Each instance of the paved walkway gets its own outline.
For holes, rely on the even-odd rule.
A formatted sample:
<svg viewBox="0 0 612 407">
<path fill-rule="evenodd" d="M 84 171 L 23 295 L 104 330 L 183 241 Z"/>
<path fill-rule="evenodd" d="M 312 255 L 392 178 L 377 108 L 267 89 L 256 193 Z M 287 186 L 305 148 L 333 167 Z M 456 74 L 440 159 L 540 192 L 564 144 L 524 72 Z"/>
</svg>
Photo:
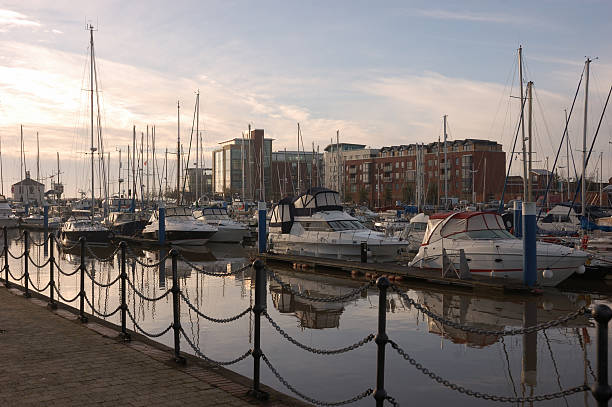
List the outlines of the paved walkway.
<svg viewBox="0 0 612 407">
<path fill-rule="evenodd" d="M 135 341 L 126 345 L 116 340 L 117 331 L 95 323 L 82 324 L 76 320 L 73 314 L 65 310 L 49 311 L 40 300 L 24 298 L 16 289 L 8 290 L 0 284 L 0 406 L 82 406 L 87 405 L 118 406 L 247 406 L 259 403 L 246 396 L 248 382 L 243 377 L 193 362 L 181 368 L 171 361 L 172 356 L 169 352 Z M 272 395 L 266 406 L 295 405 L 300 404 L 277 393 Z"/>
</svg>

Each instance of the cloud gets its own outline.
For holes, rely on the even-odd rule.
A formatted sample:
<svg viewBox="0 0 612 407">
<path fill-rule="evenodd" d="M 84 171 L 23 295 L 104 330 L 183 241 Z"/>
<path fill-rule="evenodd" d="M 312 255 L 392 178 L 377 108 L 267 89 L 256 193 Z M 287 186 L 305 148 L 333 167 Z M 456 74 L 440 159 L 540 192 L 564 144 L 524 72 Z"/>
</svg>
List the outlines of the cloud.
<svg viewBox="0 0 612 407">
<path fill-rule="evenodd" d="M 10 10 L 4 9 L 0 9 L 0 32 L 5 32 L 9 31 L 12 27 L 40 27 L 41 25 L 39 22 L 28 18 L 26 15 Z"/>
<path fill-rule="evenodd" d="M 471 21 L 476 22 L 501 23 L 507 23 L 518 24 L 522 20 L 512 16 L 500 14 L 493 14 L 476 12 L 460 11 L 454 11 L 435 9 L 426 10 L 425 8 L 420 10 L 414 10 L 415 15 L 434 19 L 449 20 Z"/>
</svg>

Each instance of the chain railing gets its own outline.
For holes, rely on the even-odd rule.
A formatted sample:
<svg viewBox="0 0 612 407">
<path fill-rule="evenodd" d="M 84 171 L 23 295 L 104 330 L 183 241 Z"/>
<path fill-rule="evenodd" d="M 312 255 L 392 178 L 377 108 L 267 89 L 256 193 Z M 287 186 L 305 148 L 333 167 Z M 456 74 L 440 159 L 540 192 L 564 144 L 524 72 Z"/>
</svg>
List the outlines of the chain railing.
<svg viewBox="0 0 612 407">
<path fill-rule="evenodd" d="M 18 257 L 9 252 L 7 235 L 5 227 L 3 251 L 5 286 L 9 287 L 9 276 L 15 284 L 23 280 L 26 295 L 30 289 L 40 293 L 49 289 L 49 304 L 54 306 L 54 295 L 66 303 L 72 303 L 79 300 L 79 319 L 86 323 L 85 304 L 93 315 L 107 319 L 119 314 L 122 339 L 129 341 L 131 336 L 127 329 L 127 321 L 131 321 L 135 331 L 152 338 L 158 338 L 172 331 L 174 339 L 174 359 L 180 363 L 186 363 L 180 348 L 181 337 L 185 340 L 195 355 L 212 364 L 222 366 L 235 364 L 251 356 L 253 360 L 253 384 L 249 394 L 259 399 L 266 399 L 269 395 L 260 388 L 260 366 L 262 361 L 283 386 L 297 396 L 310 403 L 321 406 L 338 406 L 355 402 L 372 395 L 378 407 L 383 406 L 385 402 L 395 406 L 400 405 L 396 399 L 387 394 L 385 387 L 385 348 L 388 343 L 402 358 L 419 371 L 441 385 L 465 395 L 490 401 L 510 403 L 536 402 L 555 399 L 590 390 L 600 407 L 606 405 L 612 394 L 607 375 L 608 361 L 608 324 L 612 316 L 610 308 L 601 304 L 591 309 L 584 307 L 553 320 L 523 328 L 500 330 L 487 330 L 455 322 L 435 313 L 412 299 L 398 287 L 382 277 L 375 282 L 370 281 L 342 295 L 329 297 L 315 297 L 295 289 L 273 272 L 266 269 L 262 261 L 258 260 L 253 263 L 255 282 L 255 304 L 232 317 L 220 318 L 208 316 L 191 302 L 179 283 L 177 262 L 180 258 L 199 272 L 216 277 L 225 277 L 245 272 L 250 265 L 230 272 L 216 273 L 197 266 L 182 257 L 174 248 L 155 263 L 141 262 L 125 242 L 121 242 L 108 258 L 93 257 L 99 261 L 111 261 L 119 253 L 120 275 L 106 283 L 97 281 L 87 267 L 85 262 L 86 254 L 93 254 L 83 238 L 79 241 L 80 251 L 80 264 L 73 272 L 63 271 L 54 255 L 55 242 L 61 248 L 65 247 L 53 234 L 49 235 L 49 257 L 44 263 L 37 263 L 30 257 L 29 246 L 32 242 L 27 231 L 23 234 L 24 252 Z M 597 324 L 597 365 L 595 383 L 589 388 L 586 384 L 561 390 L 554 393 L 524 397 L 501 396 L 472 390 L 446 380 L 423 366 L 386 335 L 387 291 L 390 289 L 401 297 L 403 301 L 434 320 L 451 327 L 476 334 L 504 336 L 508 335 L 531 334 L 547 328 L 564 324 L 581 316 L 592 316 Z M 320 355 L 339 355 L 362 347 L 375 341 L 377 348 L 376 388 L 364 391 L 349 399 L 333 402 L 318 400 L 299 391 L 284 378 L 272 364 L 261 348 L 261 316 L 266 319 L 278 334 L 294 345 L 308 352 Z M 267 311 L 266 302 L 268 276 L 285 290 L 296 296 L 315 302 L 332 303 L 342 303 L 352 300 L 366 289 L 377 289 L 379 294 L 378 311 L 378 331 L 350 345 L 336 349 L 321 349 L 306 345 L 294 338 L 277 323 Z M 204 354 L 201 348 L 189 336 L 181 326 L 181 300 L 200 317 L 212 323 L 229 323 L 253 312 L 253 346 L 231 361 L 217 361 Z M 159 295 L 151 297 L 140 291 L 126 273 L 127 255 L 128 251 L 134 257 L 128 261 L 133 261 L 146 268 L 160 267 L 169 257 L 172 261 L 172 287 Z M 151 332 L 143 328 L 127 305 L 128 288 L 136 296 L 146 301 L 155 302 L 163 300 L 171 295 L 173 319 L 166 328 L 158 332 Z M 120 282 L 120 303 L 113 311 L 98 310 L 85 292 L 85 276 L 95 285 L 107 289 Z M 55 281 L 55 272 L 59 275 L 70 276 L 79 273 L 80 286 L 74 298 L 66 298 L 60 291 Z M 29 264 L 38 269 L 49 267 L 49 282 L 43 287 L 35 285 L 29 274 Z M 22 275 L 17 278 L 10 269 L 9 256 L 16 259 L 24 258 Z"/>
</svg>

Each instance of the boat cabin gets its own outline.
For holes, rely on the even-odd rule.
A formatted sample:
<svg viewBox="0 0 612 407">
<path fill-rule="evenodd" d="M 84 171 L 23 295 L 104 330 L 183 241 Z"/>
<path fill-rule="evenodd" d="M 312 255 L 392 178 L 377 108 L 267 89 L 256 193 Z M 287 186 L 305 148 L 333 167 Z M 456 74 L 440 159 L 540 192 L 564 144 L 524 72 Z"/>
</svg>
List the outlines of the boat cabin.
<svg viewBox="0 0 612 407">
<path fill-rule="evenodd" d="M 514 239 L 515 237 L 506 230 L 502 217 L 496 213 L 484 212 L 455 212 L 451 213 L 435 214 L 430 216 L 423 242 L 424 246 L 444 238 L 474 240 Z"/>
</svg>

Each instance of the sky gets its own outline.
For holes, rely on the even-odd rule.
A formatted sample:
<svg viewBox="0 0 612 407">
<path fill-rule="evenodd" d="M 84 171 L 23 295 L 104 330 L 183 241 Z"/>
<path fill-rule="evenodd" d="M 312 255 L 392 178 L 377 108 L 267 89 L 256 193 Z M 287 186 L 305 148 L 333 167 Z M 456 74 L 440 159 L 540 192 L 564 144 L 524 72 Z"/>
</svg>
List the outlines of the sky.
<svg viewBox="0 0 612 407">
<path fill-rule="evenodd" d="M 139 134 L 155 124 L 157 151 L 176 151 L 177 101 L 181 103 L 181 133 L 184 141 L 190 133 L 196 92 L 200 91 L 200 123 L 206 151 L 211 151 L 223 140 L 239 137 L 249 123 L 274 139 L 273 150 L 296 150 L 297 125 L 299 121 L 306 149 L 326 147 L 339 129 L 341 141 L 366 144 L 370 147 L 436 141 L 442 134 L 442 117 L 447 114 L 449 139 L 481 138 L 499 141 L 510 154 L 520 111 L 517 48 L 523 45 L 524 83 L 534 81 L 534 168 L 551 168 L 564 128 L 564 108 L 569 111 L 587 56 L 593 59 L 589 86 L 588 141 L 590 146 L 612 81 L 611 3 L 607 1 L 382 1 L 157 1 L 4 1 L 0 1 L 0 130 L 5 194 L 20 177 L 20 124 L 23 128 L 27 169 L 36 177 L 36 132 L 40 141 L 40 177 L 49 185 L 50 176 L 56 172 L 56 153 L 60 153 L 61 176 L 69 196 L 88 191 L 89 179 L 86 152 L 89 148 L 87 74 L 89 37 L 85 24 L 93 23 L 104 149 L 111 154 L 111 180 L 117 180 L 118 148 L 125 154 L 135 125 Z M 608 112 L 604 117 L 588 171 L 591 175 L 599 168 L 598 155 L 603 152 L 603 178 L 612 177 L 612 118 Z M 576 165 L 580 167 L 585 94 L 581 88 L 568 128 Z M 513 161 L 513 174 L 519 174 L 521 161 Z M 567 166 L 564 155 L 559 162 L 563 174 Z M 210 167 L 210 153 L 206 153 L 206 164 Z"/>
</svg>

